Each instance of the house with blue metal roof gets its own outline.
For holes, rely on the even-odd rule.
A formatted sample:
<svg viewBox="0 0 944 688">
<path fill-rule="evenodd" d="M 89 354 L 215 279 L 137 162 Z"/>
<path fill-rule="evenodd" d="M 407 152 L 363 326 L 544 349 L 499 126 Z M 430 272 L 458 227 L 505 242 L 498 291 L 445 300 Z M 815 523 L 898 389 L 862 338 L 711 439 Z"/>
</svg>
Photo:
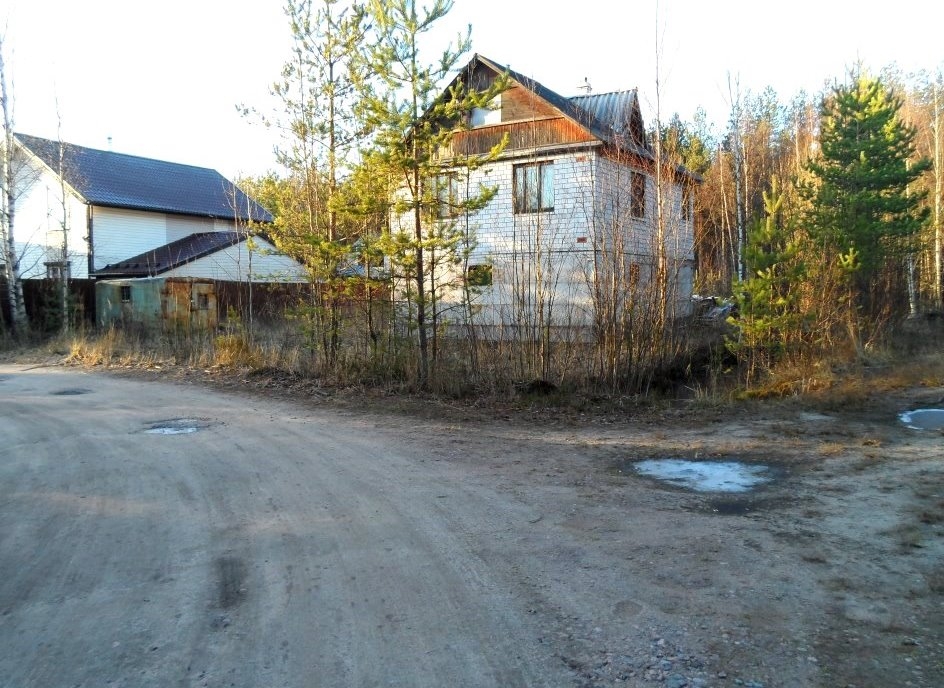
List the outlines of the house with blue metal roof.
<svg viewBox="0 0 944 688">
<path fill-rule="evenodd" d="M 85 147 L 23 134 L 15 134 L 20 161 L 15 223 L 21 273 L 25 279 L 61 276 L 64 270 L 73 279 L 180 277 L 226 281 L 299 282 L 306 281 L 305 267 L 280 252 L 258 232 L 273 220 L 270 213 L 215 170 Z"/>
<path fill-rule="evenodd" d="M 596 94 L 586 84 L 580 94 L 566 98 L 524 74 L 476 54 L 443 92 L 442 99 L 454 92 L 484 91 L 501 78 L 506 87 L 485 106 L 471 110 L 437 153 L 441 167 L 428 193 L 438 202 L 437 220 L 445 231 L 456 229 L 468 235 L 470 250 L 464 266 L 466 283 L 473 286 L 471 307 L 459 303 L 469 292 L 452 287 L 452 293 L 443 293 L 438 307 L 445 312 L 442 301 L 453 299 L 458 305 L 450 312 L 466 326 L 469 320 L 507 335 L 530 337 L 539 329 L 573 333 L 573 328 L 596 327 L 605 308 L 613 319 L 643 312 L 649 286 L 659 279 L 669 317 L 689 312 L 694 270 L 693 190 L 701 180 L 683 168 L 658 159 L 647 135 L 636 89 Z M 484 209 L 463 213 L 465 195 L 484 186 L 496 191 Z M 391 218 L 392 229 L 410 232 L 412 218 L 395 213 Z M 489 154 L 503 144 L 497 159 Z"/>
</svg>

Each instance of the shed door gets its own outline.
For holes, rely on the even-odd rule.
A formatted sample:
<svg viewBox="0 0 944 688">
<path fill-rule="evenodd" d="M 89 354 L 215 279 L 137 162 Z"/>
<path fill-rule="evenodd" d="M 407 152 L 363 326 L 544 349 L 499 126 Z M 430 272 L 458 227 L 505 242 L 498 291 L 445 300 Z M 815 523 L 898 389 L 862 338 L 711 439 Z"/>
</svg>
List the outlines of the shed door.
<svg viewBox="0 0 944 688">
<path fill-rule="evenodd" d="M 182 328 L 205 329 L 215 328 L 218 321 L 217 315 L 215 286 L 213 282 L 207 281 L 173 280 L 168 279 L 162 290 L 162 314 L 165 325 L 171 328 Z"/>
</svg>

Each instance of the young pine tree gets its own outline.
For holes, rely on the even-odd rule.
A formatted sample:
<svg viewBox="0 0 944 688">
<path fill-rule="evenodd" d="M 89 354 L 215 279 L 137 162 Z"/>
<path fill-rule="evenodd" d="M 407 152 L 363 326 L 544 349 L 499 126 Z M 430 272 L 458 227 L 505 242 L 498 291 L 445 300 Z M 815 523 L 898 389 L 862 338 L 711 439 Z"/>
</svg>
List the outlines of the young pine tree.
<svg viewBox="0 0 944 688">
<path fill-rule="evenodd" d="M 790 351 L 792 346 L 800 341 L 803 318 L 800 306 L 800 288 L 805 271 L 795 234 L 783 221 L 782 212 L 784 198 L 775 179 L 769 192 L 762 193 L 766 215 L 749 230 L 745 250 L 745 260 L 749 278 L 735 285 L 735 294 L 740 316 L 729 321 L 737 329 L 737 337 L 728 340 L 728 348 L 746 364 L 748 383 L 759 373 L 767 370 Z"/>
</svg>

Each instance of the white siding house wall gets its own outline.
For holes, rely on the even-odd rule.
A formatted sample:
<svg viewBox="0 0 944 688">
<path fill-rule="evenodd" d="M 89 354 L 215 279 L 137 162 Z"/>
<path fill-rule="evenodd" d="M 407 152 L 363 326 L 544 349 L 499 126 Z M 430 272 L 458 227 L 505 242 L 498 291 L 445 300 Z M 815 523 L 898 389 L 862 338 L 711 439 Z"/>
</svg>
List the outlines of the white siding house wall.
<svg viewBox="0 0 944 688">
<path fill-rule="evenodd" d="M 238 227 L 236 222 L 232 219 L 226 219 L 216 218 L 212 220 L 213 226 L 201 231 L 214 231 L 221 232 L 245 230 L 245 223 L 240 223 Z"/>
<path fill-rule="evenodd" d="M 92 234 L 94 245 L 94 269 L 98 270 L 106 266 L 140 254 L 168 243 L 167 238 L 166 215 L 161 213 L 98 207 L 93 208 L 93 221 Z"/>
<path fill-rule="evenodd" d="M 244 241 L 188 263 L 166 273 L 162 273 L 160 277 L 188 277 L 212 279 L 222 281 L 249 281 L 250 274 L 253 282 L 307 282 L 307 275 L 301 265 L 278 251 L 272 244 L 256 236 L 252 240 L 254 247 L 251 256 Z"/>
<path fill-rule="evenodd" d="M 217 228 L 217 223 L 211 218 L 204 218 L 191 216 L 169 215 L 165 216 L 165 237 L 164 244 L 182 239 L 193 234 L 217 231 L 222 231 Z"/>
<path fill-rule="evenodd" d="M 20 272 L 24 279 L 46 278 L 47 274 L 47 262 L 61 262 L 63 210 L 61 188 L 55 176 L 43 166 L 29 165 L 20 170 L 14 220 L 14 236 L 17 252 L 20 257 Z M 68 232 L 68 258 L 72 278 L 83 279 L 88 277 L 88 252 L 86 238 L 86 206 L 66 189 L 66 221 Z"/>
</svg>

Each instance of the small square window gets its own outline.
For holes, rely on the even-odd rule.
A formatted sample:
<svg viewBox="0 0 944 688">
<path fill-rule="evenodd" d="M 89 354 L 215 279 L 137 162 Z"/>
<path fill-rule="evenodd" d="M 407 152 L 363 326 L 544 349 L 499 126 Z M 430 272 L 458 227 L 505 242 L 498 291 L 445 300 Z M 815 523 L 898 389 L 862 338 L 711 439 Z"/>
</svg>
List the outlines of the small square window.
<svg viewBox="0 0 944 688">
<path fill-rule="evenodd" d="M 467 273 L 467 284 L 471 287 L 482 287 L 491 286 L 493 282 L 493 275 L 492 266 L 488 264 L 476 264 L 468 266 Z"/>
<path fill-rule="evenodd" d="M 70 262 L 55 261 L 45 263 L 47 274 L 47 279 L 61 280 L 70 278 Z"/>
<path fill-rule="evenodd" d="M 196 308 L 199 310 L 209 310 L 209 295 L 206 293 L 198 293 L 196 300 Z"/>
<path fill-rule="evenodd" d="M 122 285 L 120 288 L 120 298 L 122 303 L 131 303 L 132 299 L 132 293 L 130 285 Z"/>
</svg>

